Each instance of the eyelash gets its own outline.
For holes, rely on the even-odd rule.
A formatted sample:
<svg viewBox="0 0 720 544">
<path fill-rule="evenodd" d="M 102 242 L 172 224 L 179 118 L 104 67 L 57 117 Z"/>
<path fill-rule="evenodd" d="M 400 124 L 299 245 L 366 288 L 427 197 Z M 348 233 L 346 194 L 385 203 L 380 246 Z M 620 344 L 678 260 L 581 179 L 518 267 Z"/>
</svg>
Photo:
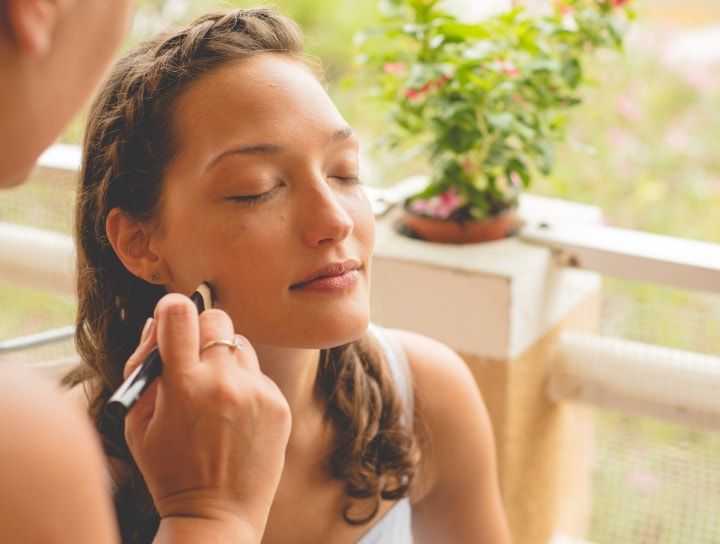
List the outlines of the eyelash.
<svg viewBox="0 0 720 544">
<path fill-rule="evenodd" d="M 254 195 L 233 196 L 229 198 L 235 202 L 248 205 L 254 205 L 269 199 L 280 186 L 279 184 L 268 191 L 260 194 Z M 359 177 L 349 177 L 331 176 L 332 179 L 335 179 L 345 184 L 352 185 L 358 185 L 362 183 Z"/>
<path fill-rule="evenodd" d="M 336 179 L 344 183 L 351 185 L 355 185 L 360 184 L 362 183 L 359 177 L 346 177 L 332 176 L 332 179 Z"/>
<path fill-rule="evenodd" d="M 231 200 L 238 203 L 249 205 L 254 205 L 259 203 L 270 198 L 275 191 L 281 186 L 279 184 L 267 192 L 255 195 L 234 196 L 230 197 Z"/>
</svg>

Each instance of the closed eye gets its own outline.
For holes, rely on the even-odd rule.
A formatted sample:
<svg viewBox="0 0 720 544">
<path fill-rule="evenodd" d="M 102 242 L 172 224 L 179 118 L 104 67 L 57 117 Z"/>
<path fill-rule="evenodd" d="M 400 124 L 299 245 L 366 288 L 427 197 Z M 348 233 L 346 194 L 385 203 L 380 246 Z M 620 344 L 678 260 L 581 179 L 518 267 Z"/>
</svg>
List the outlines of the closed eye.
<svg viewBox="0 0 720 544">
<path fill-rule="evenodd" d="M 360 184 L 362 183 L 359 177 L 351 177 L 335 176 L 331 176 L 331 179 L 335 179 L 343 183 L 350 185 Z"/>
<path fill-rule="evenodd" d="M 278 184 L 268 191 L 262 193 L 251 195 L 234 195 L 227 198 L 227 199 L 238 203 L 250 205 L 257 204 L 263 201 L 270 199 L 273 195 L 283 184 Z"/>
</svg>

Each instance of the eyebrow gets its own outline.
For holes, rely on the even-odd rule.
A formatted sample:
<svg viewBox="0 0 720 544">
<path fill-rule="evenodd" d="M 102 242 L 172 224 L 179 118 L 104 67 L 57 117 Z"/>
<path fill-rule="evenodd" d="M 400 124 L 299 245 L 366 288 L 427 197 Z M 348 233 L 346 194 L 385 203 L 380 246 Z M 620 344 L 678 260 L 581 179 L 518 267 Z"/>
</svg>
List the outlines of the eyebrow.
<svg viewBox="0 0 720 544">
<path fill-rule="evenodd" d="M 275 144 L 259 143 L 229 149 L 221 153 L 209 162 L 205 169 L 205 174 L 216 165 L 228 156 L 237 154 L 246 155 L 265 155 L 278 154 L 283 151 L 283 147 Z M 356 134 L 351 126 L 347 126 L 334 132 L 330 138 L 328 143 L 332 143 L 345 140 Z"/>
</svg>

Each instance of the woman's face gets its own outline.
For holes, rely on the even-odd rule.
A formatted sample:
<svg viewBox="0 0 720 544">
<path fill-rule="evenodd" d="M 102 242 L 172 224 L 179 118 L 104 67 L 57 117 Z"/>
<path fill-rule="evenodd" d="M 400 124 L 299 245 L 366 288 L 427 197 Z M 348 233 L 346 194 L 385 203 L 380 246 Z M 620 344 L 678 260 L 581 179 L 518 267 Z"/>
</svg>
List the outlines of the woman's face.
<svg viewBox="0 0 720 544">
<path fill-rule="evenodd" d="M 356 339 L 365 331 L 369 318 L 370 257 L 374 241 L 374 217 L 362 187 L 358 183 L 358 140 L 313 74 L 303 64 L 281 55 L 263 54 L 252 59 L 225 66 L 198 79 L 179 97 L 174 114 L 174 127 L 182 146 L 166 171 L 158 226 L 151 238 L 151 248 L 165 264 L 168 290 L 191 293 L 202 280 L 212 284 L 217 305 L 229 313 L 238 331 L 257 343 L 278 346 L 315 348 L 339 345 Z"/>
</svg>

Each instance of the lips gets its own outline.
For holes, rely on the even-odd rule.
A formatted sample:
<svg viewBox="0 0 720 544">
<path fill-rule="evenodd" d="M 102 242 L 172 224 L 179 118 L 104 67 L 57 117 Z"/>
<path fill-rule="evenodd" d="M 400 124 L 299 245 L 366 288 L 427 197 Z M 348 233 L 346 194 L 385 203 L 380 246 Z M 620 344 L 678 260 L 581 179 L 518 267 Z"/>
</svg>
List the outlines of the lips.
<svg viewBox="0 0 720 544">
<path fill-rule="evenodd" d="M 355 259 L 350 259 L 340 262 L 331 263 L 320 267 L 307 275 L 301 280 L 292 284 L 289 289 L 298 289 L 313 282 L 326 278 L 340 277 L 357 270 L 361 267 L 361 262 Z"/>
</svg>

